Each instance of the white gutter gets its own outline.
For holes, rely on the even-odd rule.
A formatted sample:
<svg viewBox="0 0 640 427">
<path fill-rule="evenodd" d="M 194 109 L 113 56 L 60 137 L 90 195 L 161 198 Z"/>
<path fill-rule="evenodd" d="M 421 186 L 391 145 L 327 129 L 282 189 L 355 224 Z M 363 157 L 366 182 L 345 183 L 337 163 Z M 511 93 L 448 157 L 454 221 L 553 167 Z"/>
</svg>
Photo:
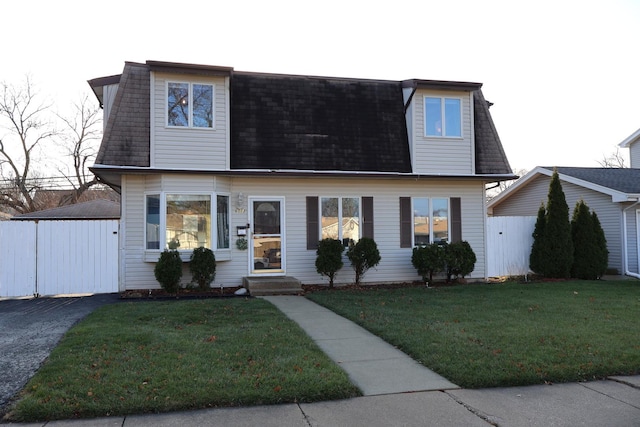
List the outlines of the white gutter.
<svg viewBox="0 0 640 427">
<path fill-rule="evenodd" d="M 633 277 L 640 279 L 640 274 L 629 271 L 628 262 L 628 250 L 627 227 L 627 211 L 635 206 L 638 206 L 640 203 L 640 199 L 637 199 L 635 203 L 629 206 L 623 210 L 623 243 L 624 261 L 624 265 L 625 275 Z"/>
</svg>

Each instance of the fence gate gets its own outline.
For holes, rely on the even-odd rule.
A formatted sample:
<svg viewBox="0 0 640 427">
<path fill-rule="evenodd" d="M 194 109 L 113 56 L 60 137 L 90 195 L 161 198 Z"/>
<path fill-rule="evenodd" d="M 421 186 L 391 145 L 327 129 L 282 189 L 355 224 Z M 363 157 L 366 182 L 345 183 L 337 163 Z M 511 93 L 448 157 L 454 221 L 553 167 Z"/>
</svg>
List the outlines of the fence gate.
<svg viewBox="0 0 640 427">
<path fill-rule="evenodd" d="M 532 235 L 534 230 L 536 220 L 536 216 L 497 216 L 487 218 L 487 275 L 491 277 L 524 275 L 529 273 L 529 258 L 533 241 Z"/>
<path fill-rule="evenodd" d="M 54 221 L 42 220 L 38 222 L 26 221 L 8 221 L 0 222 L 0 297 L 14 297 L 38 295 L 44 296 L 49 295 L 91 293 L 109 293 L 118 292 L 118 220 L 100 220 Z"/>
</svg>

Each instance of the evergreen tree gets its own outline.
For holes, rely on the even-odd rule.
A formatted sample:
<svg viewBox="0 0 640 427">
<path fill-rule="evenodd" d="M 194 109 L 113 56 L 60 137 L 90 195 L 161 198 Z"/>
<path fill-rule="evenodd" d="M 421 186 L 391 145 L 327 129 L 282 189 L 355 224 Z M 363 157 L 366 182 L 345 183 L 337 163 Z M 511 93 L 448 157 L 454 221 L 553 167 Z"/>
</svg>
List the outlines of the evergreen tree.
<svg viewBox="0 0 640 427">
<path fill-rule="evenodd" d="M 554 169 L 549 188 L 546 216 L 546 221 L 543 239 L 544 254 L 543 273 L 544 277 L 557 278 L 569 278 L 573 261 L 573 245 L 571 235 L 571 228 L 569 220 L 569 210 L 557 171 Z"/>
<path fill-rule="evenodd" d="M 599 254 L 598 261 L 598 277 L 602 277 L 606 272 L 608 265 L 608 257 L 609 253 L 606 240 L 605 234 L 598 217 L 595 211 L 592 211 L 592 222 L 594 229 L 594 234 Z"/>
<path fill-rule="evenodd" d="M 537 218 L 533 234 L 533 242 L 529 262 L 529 266 L 532 271 L 538 274 L 543 274 L 544 270 L 544 245 L 543 239 L 546 221 L 546 210 L 543 202 L 538 211 Z"/>
<path fill-rule="evenodd" d="M 588 206 L 581 199 L 576 205 L 573 214 L 571 224 L 571 232 L 574 249 L 574 257 L 571 272 L 572 277 L 589 280 L 593 280 L 598 278 L 600 250 L 597 243 L 591 215 Z"/>
</svg>

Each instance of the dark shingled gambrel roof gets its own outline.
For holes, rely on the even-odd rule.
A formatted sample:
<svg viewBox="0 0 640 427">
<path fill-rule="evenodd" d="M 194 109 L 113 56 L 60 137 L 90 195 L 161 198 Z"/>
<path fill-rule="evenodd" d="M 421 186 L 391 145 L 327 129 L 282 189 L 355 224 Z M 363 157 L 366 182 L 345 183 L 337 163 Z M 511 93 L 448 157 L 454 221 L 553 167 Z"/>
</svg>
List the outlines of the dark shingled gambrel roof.
<svg viewBox="0 0 640 427">
<path fill-rule="evenodd" d="M 366 171 L 411 173 L 411 163 L 404 114 L 402 88 L 398 82 L 390 82 L 312 77 L 236 73 L 232 75 L 231 124 L 231 169 L 279 169 L 333 171 Z"/>
<path fill-rule="evenodd" d="M 236 72 L 229 68 L 148 61 L 144 64 L 126 62 L 122 75 L 89 81 L 101 102 L 102 85 L 120 81 L 95 164 L 102 166 L 126 166 L 146 168 L 150 166 L 150 73 L 152 69 L 200 74 L 215 73 L 230 76 L 231 134 L 231 170 L 277 170 L 403 173 L 412 173 L 402 88 L 435 86 L 439 89 L 469 91 L 473 93 L 474 109 L 476 175 L 512 175 L 512 172 L 478 83 L 446 82 L 422 80 L 388 81 Z"/>
<path fill-rule="evenodd" d="M 620 192 L 632 194 L 640 194 L 640 169 L 628 168 L 565 167 L 555 167 L 556 170 L 561 174 L 569 176 L 598 185 L 612 189 Z M 553 170 L 554 167 L 545 167 L 544 169 Z"/>
<path fill-rule="evenodd" d="M 476 173 L 481 174 L 511 174 L 512 170 L 510 166 L 489 111 L 489 105 L 480 90 L 473 91 L 474 107 L 475 141 L 475 151 Z"/>
<path fill-rule="evenodd" d="M 96 164 L 107 165 L 148 167 L 150 163 L 150 73 L 149 66 L 127 62 L 120 78 L 119 86 L 104 133 L 102 143 L 96 159 Z"/>
</svg>

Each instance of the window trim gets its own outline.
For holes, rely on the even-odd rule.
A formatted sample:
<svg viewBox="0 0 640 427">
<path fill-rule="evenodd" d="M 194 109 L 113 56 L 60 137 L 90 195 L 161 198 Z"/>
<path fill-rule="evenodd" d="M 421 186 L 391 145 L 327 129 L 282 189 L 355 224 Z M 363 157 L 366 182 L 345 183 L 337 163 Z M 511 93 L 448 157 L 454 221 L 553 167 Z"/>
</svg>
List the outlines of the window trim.
<svg viewBox="0 0 640 427">
<path fill-rule="evenodd" d="M 321 197 L 327 196 L 306 196 L 306 220 L 307 250 L 316 250 L 321 236 L 321 214 L 320 203 Z M 365 237 L 374 238 L 374 208 L 372 196 L 360 196 L 360 216 L 361 220 L 360 233 L 360 238 Z"/>
<path fill-rule="evenodd" d="M 363 226 L 362 197 L 358 196 L 340 195 L 342 196 L 319 196 L 319 215 L 318 219 L 319 225 L 319 236 L 322 240 L 322 203 L 323 199 L 329 199 L 338 198 L 338 240 L 342 241 L 346 246 L 343 234 L 343 211 L 342 207 L 343 203 L 343 199 L 358 199 L 358 240 L 363 237 Z"/>
<path fill-rule="evenodd" d="M 463 124 L 463 98 L 456 96 L 446 96 L 424 95 L 423 98 L 423 136 L 427 138 L 459 139 L 464 139 Z M 442 130 L 441 135 L 432 135 L 428 134 L 427 119 L 427 109 L 426 104 L 428 99 L 440 99 L 440 116 L 442 124 Z M 459 127 L 459 135 L 447 135 L 446 122 L 446 100 L 449 99 L 459 101 L 459 109 L 458 113 L 460 126 Z"/>
<path fill-rule="evenodd" d="M 415 247 L 414 242 L 413 202 L 413 198 L 425 198 L 421 196 L 401 196 L 399 199 L 399 216 L 400 248 L 411 248 Z M 449 230 L 448 243 L 458 242 L 462 240 L 461 197 L 433 197 L 428 197 L 429 199 L 436 198 L 448 199 L 449 210 L 448 214 Z M 429 239 L 432 240 L 432 234 Z"/>
<path fill-rule="evenodd" d="M 227 231 L 229 244 L 229 248 L 218 248 L 218 221 L 217 200 L 218 196 L 223 196 L 229 199 L 227 206 L 227 214 L 231 224 L 231 197 L 230 193 L 222 192 L 182 191 L 149 191 L 144 193 L 144 212 L 143 221 L 144 225 L 143 242 L 145 253 L 152 254 L 158 254 L 168 249 L 166 239 L 167 195 L 190 195 L 209 196 L 211 209 L 211 228 L 209 232 L 210 246 L 211 251 L 223 253 L 226 252 L 231 252 L 231 225 Z M 150 196 L 159 196 L 159 225 L 158 234 L 160 239 L 158 249 L 147 248 L 148 241 L 147 230 L 148 205 L 147 201 Z M 178 251 L 184 259 L 184 255 L 190 256 L 193 249 L 183 249 L 177 248 Z"/>
<path fill-rule="evenodd" d="M 212 82 L 198 81 L 168 80 L 165 83 L 164 109 L 165 115 L 165 119 L 164 123 L 166 128 L 173 129 L 190 129 L 208 131 L 216 129 L 216 113 L 215 109 L 216 105 L 216 84 Z M 187 126 L 178 126 L 169 124 L 169 111 L 168 107 L 169 91 L 169 84 L 188 84 L 189 113 Z M 212 106 L 211 104 L 212 112 L 212 123 L 211 127 L 199 127 L 193 125 L 193 117 L 194 113 L 193 104 L 193 85 L 204 85 L 211 86 L 212 92 Z"/>
</svg>

